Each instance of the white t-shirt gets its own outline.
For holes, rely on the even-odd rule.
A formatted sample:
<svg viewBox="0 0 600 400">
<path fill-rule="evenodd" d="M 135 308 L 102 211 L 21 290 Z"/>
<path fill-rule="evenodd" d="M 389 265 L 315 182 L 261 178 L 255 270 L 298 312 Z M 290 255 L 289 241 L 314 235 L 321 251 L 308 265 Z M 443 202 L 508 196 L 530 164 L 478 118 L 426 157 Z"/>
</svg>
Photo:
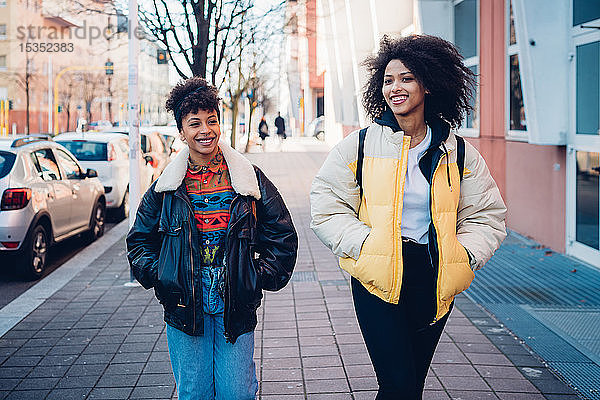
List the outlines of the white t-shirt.
<svg viewBox="0 0 600 400">
<path fill-rule="evenodd" d="M 410 149 L 408 153 L 408 162 L 404 188 L 402 217 L 401 224 L 401 233 L 403 237 L 408 237 L 422 244 L 428 244 L 428 231 L 431 220 L 429 210 L 429 206 L 430 186 L 419 167 L 418 161 L 430 146 L 432 133 L 428 126 L 426 136 L 418 145 Z"/>
</svg>

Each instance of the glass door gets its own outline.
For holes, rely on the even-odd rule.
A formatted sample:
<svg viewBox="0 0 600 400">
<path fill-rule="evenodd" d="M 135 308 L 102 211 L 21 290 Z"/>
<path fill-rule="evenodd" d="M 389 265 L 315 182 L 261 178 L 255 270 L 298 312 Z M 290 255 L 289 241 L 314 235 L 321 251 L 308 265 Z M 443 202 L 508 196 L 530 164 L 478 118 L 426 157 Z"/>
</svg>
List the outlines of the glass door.
<svg viewBox="0 0 600 400">
<path fill-rule="evenodd" d="M 571 129 L 567 151 L 567 252 L 600 268 L 600 164 L 599 160 L 600 152 L 600 29 L 588 28 L 587 26 L 600 26 L 600 18 L 573 26 L 573 86 Z M 574 25 L 577 11 L 574 6 Z"/>
</svg>

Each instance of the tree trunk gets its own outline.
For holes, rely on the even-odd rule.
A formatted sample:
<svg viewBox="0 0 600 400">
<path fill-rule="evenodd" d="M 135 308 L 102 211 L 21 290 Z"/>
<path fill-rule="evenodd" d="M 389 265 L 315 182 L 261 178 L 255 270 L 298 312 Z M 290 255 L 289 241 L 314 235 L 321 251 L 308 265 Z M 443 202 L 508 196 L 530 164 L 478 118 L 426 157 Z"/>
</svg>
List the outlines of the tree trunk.
<svg viewBox="0 0 600 400">
<path fill-rule="evenodd" d="M 92 120 L 92 116 L 91 107 L 92 106 L 91 101 L 86 101 L 86 119 L 87 117 L 86 126 L 86 130 Z"/>
<path fill-rule="evenodd" d="M 70 128 L 70 108 L 68 103 L 65 107 L 66 110 L 67 120 L 66 132 L 69 132 Z"/>
<path fill-rule="evenodd" d="M 231 145 L 235 150 L 236 144 L 237 119 L 238 107 L 238 102 L 234 100 L 233 99 L 232 106 L 232 119 L 231 140 Z"/>
<path fill-rule="evenodd" d="M 251 131 L 250 126 L 251 128 L 252 117 L 254 110 L 254 109 L 251 104 L 250 108 L 248 122 L 248 130 L 247 128 L 248 136 L 248 140 L 245 149 L 245 153 L 247 153 L 249 151 L 250 145 Z"/>
<path fill-rule="evenodd" d="M 108 118 L 112 125 L 113 121 L 112 106 L 112 77 L 110 74 L 108 77 L 108 94 L 109 100 L 107 105 L 108 107 Z"/>
<path fill-rule="evenodd" d="M 26 134 L 30 134 L 30 101 L 29 80 L 29 74 L 27 70 L 26 75 L 25 81 L 26 91 Z"/>
</svg>

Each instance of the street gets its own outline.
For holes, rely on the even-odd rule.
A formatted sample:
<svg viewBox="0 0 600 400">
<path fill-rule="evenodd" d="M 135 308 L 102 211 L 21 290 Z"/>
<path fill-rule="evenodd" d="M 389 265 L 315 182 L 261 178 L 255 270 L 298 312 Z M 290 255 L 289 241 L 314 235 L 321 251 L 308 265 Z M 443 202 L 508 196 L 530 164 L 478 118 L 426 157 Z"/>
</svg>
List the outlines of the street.
<svg viewBox="0 0 600 400">
<path fill-rule="evenodd" d="M 41 279 L 43 279 L 54 271 L 86 247 L 80 236 L 76 236 L 65 240 L 55 245 L 49 250 L 47 264 Z M 9 303 L 38 282 L 39 281 L 26 281 L 21 278 L 16 271 L 11 271 L 9 265 L 5 265 L 0 272 L 0 309 Z M 105 226 L 105 233 L 111 230 L 119 221 L 109 213 Z"/>
<path fill-rule="evenodd" d="M 130 280 L 124 241 L 125 227 L 119 226 L 83 251 L 74 259 L 64 265 L 70 275 L 69 279 L 51 283 L 56 274 L 44 280 L 44 289 L 32 288 L 25 297 L 0 311 L 0 324 L 7 330 L 0 340 L 0 398 L 68 399 L 75 398 L 135 399 L 139 398 L 172 399 L 176 396 L 167 347 L 162 311 L 151 290 L 123 285 Z M 278 188 L 291 212 L 299 238 L 298 259 L 291 282 L 280 292 L 266 292 L 258 317 L 259 321 L 255 334 L 254 357 L 260 386 L 257 398 L 267 400 L 294 399 L 374 399 L 377 385 L 373 370 L 355 317 L 347 274 L 341 271 L 334 256 L 316 237 L 309 227 L 310 214 L 308 192 L 313 177 L 327 154 L 323 151 L 301 150 L 318 146 L 316 142 L 286 141 L 283 152 L 253 152 L 247 157 L 262 169 Z M 530 399 L 557 398 L 573 400 L 578 398 L 572 389 L 558 379 L 512 334 L 486 311 L 466 296 L 460 295 L 433 360 L 425 388 L 424 399 Z M 29 303 L 42 296 L 45 300 L 33 309 Z M 503 289 L 492 288 L 494 293 L 502 293 Z M 504 252 L 512 252 L 511 242 Z M 522 269 L 516 258 L 515 269 Z"/>
</svg>

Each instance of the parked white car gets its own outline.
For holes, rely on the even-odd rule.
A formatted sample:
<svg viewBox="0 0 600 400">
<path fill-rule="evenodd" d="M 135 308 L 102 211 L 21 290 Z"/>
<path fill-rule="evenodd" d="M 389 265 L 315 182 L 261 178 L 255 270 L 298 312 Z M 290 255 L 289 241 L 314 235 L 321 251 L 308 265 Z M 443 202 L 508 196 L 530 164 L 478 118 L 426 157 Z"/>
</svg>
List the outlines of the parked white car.
<svg viewBox="0 0 600 400">
<path fill-rule="evenodd" d="M 157 179 L 170 161 L 169 154 L 164 140 L 158 132 L 152 127 L 139 127 L 140 137 L 140 144 L 143 156 L 149 163 L 153 169 L 152 181 Z M 129 130 L 110 129 L 103 132 L 106 133 L 119 133 L 129 135 Z"/>
<path fill-rule="evenodd" d="M 104 190 L 95 170 L 82 167 L 68 150 L 48 137 L 40 136 L 25 136 L 15 139 L 0 139 L 0 191 L 2 195 L 0 209 L 0 254 L 2 267 L 15 265 L 23 276 L 29 279 L 40 279 L 46 264 L 47 251 L 52 244 L 78 234 L 85 234 L 90 242 L 104 234 L 105 202 Z M 5 261 L 10 257 L 15 257 L 13 261 Z"/>
<path fill-rule="evenodd" d="M 53 139 L 70 150 L 85 168 L 92 168 L 98 172 L 98 177 L 104 186 L 107 208 L 116 209 L 119 218 L 125 218 L 129 212 L 129 161 L 128 157 L 129 149 L 128 136 L 120 133 L 90 132 L 80 133 L 70 133 L 59 134 Z M 141 187 L 144 192 L 150 185 L 152 181 L 153 169 L 141 155 L 139 161 L 141 180 Z"/>
<path fill-rule="evenodd" d="M 172 161 L 172 159 L 187 145 L 182 141 L 181 141 L 179 132 L 176 125 L 174 126 L 156 126 L 142 129 L 152 130 L 156 131 L 163 139 L 165 143 L 166 147 Z"/>
</svg>

